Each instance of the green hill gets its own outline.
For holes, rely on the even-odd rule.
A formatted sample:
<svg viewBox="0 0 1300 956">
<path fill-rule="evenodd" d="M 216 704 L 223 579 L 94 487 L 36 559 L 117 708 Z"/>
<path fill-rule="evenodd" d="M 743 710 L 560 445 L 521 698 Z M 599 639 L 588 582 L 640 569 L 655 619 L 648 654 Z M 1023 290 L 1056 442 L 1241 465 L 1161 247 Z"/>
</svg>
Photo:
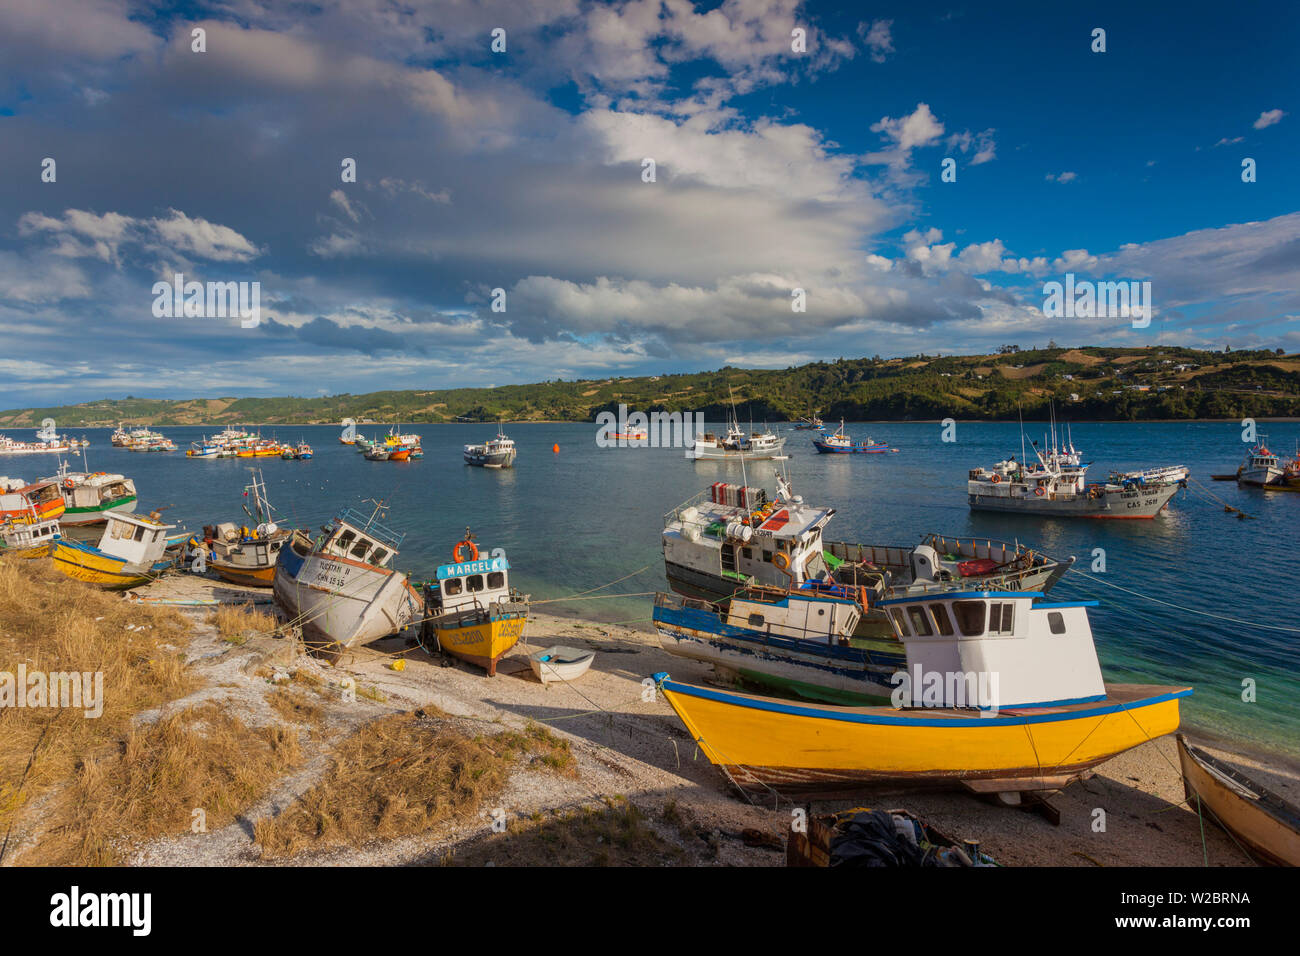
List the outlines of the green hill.
<svg viewBox="0 0 1300 956">
<path fill-rule="evenodd" d="M 49 416 L 62 428 L 127 424 L 330 424 L 347 417 L 385 422 L 592 420 L 598 412 L 624 404 L 637 411 L 690 411 L 721 419 L 733 390 L 742 419 L 775 421 L 796 419 L 816 409 L 823 418 L 859 420 L 1009 419 L 1021 409 L 1026 419 L 1045 416 L 1049 401 L 1074 420 L 1300 417 L 1300 357 L 1270 351 L 1212 352 L 1176 347 L 1020 350 L 1010 345 L 994 355 L 840 359 L 777 370 L 726 368 L 711 372 L 628 378 L 589 379 L 484 388 L 387 391 L 313 398 L 111 399 L 61 407 L 0 411 L 0 428 L 34 426 Z"/>
</svg>

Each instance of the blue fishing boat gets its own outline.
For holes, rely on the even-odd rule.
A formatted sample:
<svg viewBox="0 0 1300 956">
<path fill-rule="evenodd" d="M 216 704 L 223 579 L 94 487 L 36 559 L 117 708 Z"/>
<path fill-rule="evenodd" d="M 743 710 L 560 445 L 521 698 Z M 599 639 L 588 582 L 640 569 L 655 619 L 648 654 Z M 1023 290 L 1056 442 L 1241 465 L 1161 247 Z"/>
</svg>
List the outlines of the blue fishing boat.
<svg viewBox="0 0 1300 956">
<path fill-rule="evenodd" d="M 812 439 L 814 446 L 819 453 L 826 454 L 846 454 L 850 453 L 873 454 L 897 452 L 897 449 L 891 448 L 886 444 L 875 442 L 869 438 L 861 442 L 855 442 L 844 433 L 844 423 L 842 419 L 839 429 L 831 435 L 822 435 Z"/>
<path fill-rule="evenodd" d="M 662 646 L 669 654 L 712 664 L 718 677 L 727 683 L 746 684 L 813 701 L 852 705 L 887 703 L 891 695 L 893 675 L 907 665 L 905 652 L 897 640 L 852 637 L 859 620 L 876 595 L 864 588 L 788 590 L 754 586 L 738 593 L 725 605 L 661 593 L 656 596 L 653 619 Z"/>
</svg>

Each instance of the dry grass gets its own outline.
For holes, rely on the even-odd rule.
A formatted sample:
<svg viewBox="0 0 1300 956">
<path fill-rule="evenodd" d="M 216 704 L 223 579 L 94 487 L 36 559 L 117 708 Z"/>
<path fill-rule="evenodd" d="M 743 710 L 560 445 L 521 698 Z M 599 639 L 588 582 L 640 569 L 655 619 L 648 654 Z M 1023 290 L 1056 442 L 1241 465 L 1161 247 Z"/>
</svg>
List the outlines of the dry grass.
<svg viewBox="0 0 1300 956">
<path fill-rule="evenodd" d="M 301 691 L 280 687 L 272 691 L 267 697 L 267 702 L 275 713 L 282 719 L 288 722 L 315 725 L 320 725 L 324 716 L 324 708 Z"/>
<path fill-rule="evenodd" d="M 251 604 L 220 606 L 208 617 L 208 622 L 215 625 L 221 638 L 229 643 L 237 645 L 245 644 L 252 636 L 273 634 L 279 625 L 274 613 L 255 609 Z"/>
<path fill-rule="evenodd" d="M 192 829 L 200 817 L 207 832 L 232 823 L 237 815 L 266 793 L 279 775 L 302 762 L 296 731 L 276 725 L 252 729 L 214 703 L 180 711 L 129 733 L 115 754 L 81 762 L 71 784 L 58 794 L 44 823 L 49 827 L 18 862 L 25 864 L 77 865 L 112 865 L 120 862 L 123 849 L 139 841 Z"/>
<path fill-rule="evenodd" d="M 605 798 L 604 806 L 540 814 L 521 821 L 512 821 L 509 831 L 484 838 L 458 852 L 449 853 L 442 861 L 443 865 L 481 866 L 490 862 L 495 866 L 656 866 L 681 865 L 689 862 L 684 851 L 658 834 L 644 812 L 623 797 Z"/>
<path fill-rule="evenodd" d="M 573 761 L 566 744 L 541 727 L 470 738 L 443 719 L 408 713 L 380 718 L 363 726 L 338 746 L 332 766 L 318 784 L 277 817 L 259 820 L 255 829 L 255 840 L 267 858 L 291 856 L 304 850 L 348 845 L 356 848 L 373 839 L 387 839 L 426 832 L 453 819 L 470 819 L 503 789 L 520 756 L 532 753 L 545 768 L 567 770 Z"/>
<path fill-rule="evenodd" d="M 0 670 L 14 675 L 23 663 L 28 671 L 102 673 L 103 709 L 99 718 L 86 718 L 84 709 L 0 707 L 0 842 L 30 803 L 69 781 L 84 761 L 111 751 L 127 736 L 134 715 L 189 694 L 199 682 L 184 669 L 184 648 L 189 642 L 189 625 L 176 610 L 129 604 L 117 596 L 67 578 L 45 561 L 0 562 Z"/>
</svg>

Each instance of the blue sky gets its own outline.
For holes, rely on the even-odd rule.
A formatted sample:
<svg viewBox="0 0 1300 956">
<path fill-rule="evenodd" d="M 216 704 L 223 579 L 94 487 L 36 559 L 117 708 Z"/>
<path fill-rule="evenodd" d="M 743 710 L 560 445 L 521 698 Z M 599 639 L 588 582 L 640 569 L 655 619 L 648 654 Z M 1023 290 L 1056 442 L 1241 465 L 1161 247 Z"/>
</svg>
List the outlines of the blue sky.
<svg viewBox="0 0 1300 956">
<path fill-rule="evenodd" d="M 1300 146 L 1295 59 L 1300 26 L 1287 4 L 1200 5 L 866 4 L 851 8 L 786 0 L 489 1 L 399 5 L 386 0 L 146 4 L 115 0 L 0 0 L 0 329 L 19 347 L 0 360 L 6 407 L 124 395 L 322 394 L 796 363 L 839 356 L 989 351 L 1004 343 L 1300 347 Z M 1042 285 L 1065 276 L 1151 281 L 1154 314 L 1146 330 L 1116 318 L 1045 318 Z M 179 272 L 196 281 L 259 282 L 261 323 L 247 330 L 235 318 L 154 316 L 152 285 Z M 357 159 L 357 182 L 340 180 L 341 158 Z M 807 290 L 807 312 L 791 313 L 791 289 Z M 957 161 L 957 182 L 939 180 L 944 158 Z M 507 30 L 504 55 L 488 48 L 496 27 Z M 1257 181 L 1241 182 L 1243 158 L 1256 161 Z M 56 182 L 39 179 L 45 157 L 57 162 Z M 790 50 L 794 28 L 808 32 L 805 52 Z M 656 160 L 656 182 L 642 182 L 643 158 Z M 1106 52 L 1091 51 L 1096 27 L 1106 30 Z M 191 50 L 193 29 L 205 30 L 206 51 Z M 492 311 L 493 289 L 504 289 L 505 312 Z"/>
</svg>

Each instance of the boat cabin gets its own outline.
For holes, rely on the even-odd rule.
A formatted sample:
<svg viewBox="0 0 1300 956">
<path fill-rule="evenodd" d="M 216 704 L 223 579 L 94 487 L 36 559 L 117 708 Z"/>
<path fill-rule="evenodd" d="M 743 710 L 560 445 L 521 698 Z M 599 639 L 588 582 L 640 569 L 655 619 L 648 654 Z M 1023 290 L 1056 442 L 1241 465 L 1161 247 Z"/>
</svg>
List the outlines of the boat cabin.
<svg viewBox="0 0 1300 956">
<path fill-rule="evenodd" d="M 835 513 L 835 509 L 807 506 L 799 496 L 781 496 L 769 502 L 757 488 L 719 489 L 715 486 L 666 518 L 666 525 L 662 536 L 665 559 L 671 563 L 746 583 L 786 586 L 822 576 L 827 571 L 822 555 L 822 531 Z"/>
<path fill-rule="evenodd" d="M 485 609 L 489 604 L 510 601 L 508 575 L 509 565 L 503 552 L 494 557 L 439 566 L 436 572 L 436 581 L 426 586 L 426 601 L 428 613 L 432 616 L 474 609 Z"/>
<path fill-rule="evenodd" d="M 727 625 L 773 635 L 813 641 L 823 645 L 840 643 L 846 646 L 862 614 L 861 606 L 853 599 L 798 592 L 764 594 L 761 589 L 735 595 L 729 603 L 723 619 Z"/>
<path fill-rule="evenodd" d="M 17 522 L 7 518 L 0 520 L 0 539 L 6 548 L 18 550 L 36 547 L 45 544 L 60 534 L 60 522 L 56 519 L 35 522 Z"/>
<path fill-rule="evenodd" d="M 162 559 L 168 545 L 167 532 L 177 526 L 164 523 L 152 515 L 147 517 L 111 511 L 105 513 L 106 525 L 98 546 L 99 551 L 123 560 L 130 565 L 145 567 L 151 566 Z"/>
<path fill-rule="evenodd" d="M 404 536 L 387 528 L 371 518 L 367 518 L 348 508 L 336 518 L 332 524 L 324 529 L 327 536 L 317 553 L 381 568 L 389 566 Z"/>
<path fill-rule="evenodd" d="M 1041 602 L 1042 592 L 963 591 L 911 596 L 881 601 L 878 605 L 888 612 L 895 634 L 905 647 L 909 674 L 918 668 L 921 675 L 942 675 L 942 702 L 925 700 L 927 706 L 973 706 L 973 698 L 956 699 L 974 683 L 990 691 L 978 704 L 982 709 L 1057 705 L 1105 698 L 1105 690 L 1086 610 L 1099 602 Z M 922 691 L 913 677 L 914 698 Z"/>
</svg>

